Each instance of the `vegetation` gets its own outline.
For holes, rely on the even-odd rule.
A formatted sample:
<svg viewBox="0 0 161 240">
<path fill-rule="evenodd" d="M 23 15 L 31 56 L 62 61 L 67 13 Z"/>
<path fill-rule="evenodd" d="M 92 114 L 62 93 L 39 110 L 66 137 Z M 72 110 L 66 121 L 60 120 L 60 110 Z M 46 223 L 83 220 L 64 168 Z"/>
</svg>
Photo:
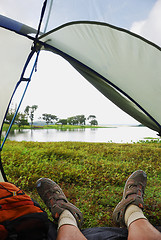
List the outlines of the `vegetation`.
<svg viewBox="0 0 161 240">
<path fill-rule="evenodd" d="M 67 123 L 70 125 L 85 125 L 85 123 L 86 119 L 84 115 L 78 115 L 76 116 L 70 117 L 67 119 Z"/>
<path fill-rule="evenodd" d="M 92 125 L 98 125 L 98 121 L 96 120 L 96 116 L 94 115 L 89 115 L 89 117 L 87 119 L 91 121 L 89 123 Z"/>
<path fill-rule="evenodd" d="M 66 130 L 72 131 L 76 129 L 94 128 L 108 128 L 110 127 L 102 126 L 98 126 L 92 125 L 94 126 L 88 125 L 63 125 L 60 124 L 56 125 L 47 125 L 41 126 L 33 125 L 32 128 L 37 129 L 54 129 L 67 131 Z M 16 129 L 20 130 L 21 129 L 30 129 L 30 126 L 28 125 L 19 127 L 19 126 L 15 124 L 13 125 L 12 126 L 11 131 L 15 130 Z M 3 131 L 7 131 L 9 126 L 8 124 L 4 124 L 3 127 Z"/>
<path fill-rule="evenodd" d="M 81 209 L 84 215 L 84 223 L 83 227 L 106 226 L 113 226 L 112 217 L 112 213 L 115 206 L 121 199 L 125 181 L 132 172 L 138 169 L 144 170 L 148 176 L 148 181 L 145 193 L 145 214 L 153 225 L 160 225 L 161 215 L 161 164 L 160 160 L 161 152 L 161 143 L 159 142 L 129 144 L 99 143 L 58 142 L 54 143 L 24 142 L 7 141 L 2 152 L 2 159 L 5 171 L 9 180 L 17 184 L 32 197 L 35 199 L 45 208 L 45 206 L 37 194 L 35 188 L 36 181 L 41 177 L 47 177 L 52 179 L 60 185 L 68 198 L 71 202 Z"/>
<path fill-rule="evenodd" d="M 50 114 L 45 113 L 43 114 L 42 115 L 42 119 L 46 122 L 47 126 L 50 124 L 54 123 L 54 120 L 58 120 L 57 116 Z"/>
<path fill-rule="evenodd" d="M 81 126 L 86 125 L 86 120 L 90 120 L 89 123 L 91 125 L 98 125 L 98 121 L 97 121 L 95 116 L 93 115 L 88 116 L 90 117 L 86 118 L 85 116 L 86 115 L 78 115 L 70 117 L 69 117 L 66 119 L 59 119 L 58 123 L 57 121 L 56 124 L 67 125 L 79 125 Z M 92 119 L 91 120 L 91 116 L 92 116 Z M 93 119 L 93 116 L 95 117 Z"/>
<path fill-rule="evenodd" d="M 34 105 L 30 106 L 26 106 L 25 110 L 24 111 L 24 112 L 30 120 L 31 122 L 31 129 L 33 124 L 34 119 L 34 115 L 36 110 L 37 110 L 38 106 L 37 105 Z"/>
<path fill-rule="evenodd" d="M 66 119 L 60 119 L 55 115 L 48 113 L 44 113 L 41 115 L 43 116 L 38 118 L 44 120 L 48 127 L 49 124 L 53 124 L 65 126 L 63 125 L 80 125 L 78 126 L 86 125 L 86 120 L 89 120 L 89 124 L 92 126 L 94 126 L 98 125 L 98 122 L 95 115 L 89 115 L 88 119 L 87 117 L 86 119 L 85 115 L 78 115 L 69 117 Z M 35 114 L 36 109 L 37 111 L 38 105 L 33 105 L 31 106 L 26 106 L 24 113 L 17 113 L 14 120 L 14 124 L 18 125 L 19 129 L 21 126 L 23 127 L 27 125 L 29 125 L 28 119 L 30 120 L 30 124 L 31 128 L 35 127 L 33 125 Z M 5 123 L 7 124 L 11 124 L 13 118 L 16 112 L 17 107 L 15 105 L 15 109 L 12 107 L 10 107 L 10 108 L 7 115 L 6 114 Z"/>
<path fill-rule="evenodd" d="M 43 126 L 44 129 L 48 129 L 52 128 L 50 129 L 65 130 L 71 130 L 78 129 L 93 128 L 107 128 L 109 127 L 101 126 L 96 126 L 92 125 L 94 126 L 88 125 L 50 125 L 46 126 L 47 125 Z"/>
<path fill-rule="evenodd" d="M 29 125 L 29 123 L 28 123 L 26 115 L 22 113 L 17 113 L 16 117 L 15 118 L 14 123 L 20 128 L 22 126 Z M 15 114 L 15 110 L 11 109 L 9 109 L 9 111 L 6 117 L 5 122 L 7 124 L 11 124 L 13 118 Z"/>
</svg>

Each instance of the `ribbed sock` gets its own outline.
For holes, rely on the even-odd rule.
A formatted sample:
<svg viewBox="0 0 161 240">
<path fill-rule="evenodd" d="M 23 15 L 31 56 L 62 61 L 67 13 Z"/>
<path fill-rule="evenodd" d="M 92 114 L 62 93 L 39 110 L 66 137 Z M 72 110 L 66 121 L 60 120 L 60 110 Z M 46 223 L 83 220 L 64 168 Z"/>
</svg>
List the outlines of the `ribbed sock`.
<svg viewBox="0 0 161 240">
<path fill-rule="evenodd" d="M 76 220 L 70 211 L 66 210 L 64 210 L 60 216 L 59 218 L 58 225 L 58 229 L 63 225 L 72 225 L 78 227 L 77 224 Z"/>
<path fill-rule="evenodd" d="M 125 223 L 128 228 L 130 224 L 135 221 L 139 219 L 148 219 L 144 216 L 143 212 L 138 206 L 134 205 L 130 205 L 126 210 L 125 215 Z"/>
</svg>

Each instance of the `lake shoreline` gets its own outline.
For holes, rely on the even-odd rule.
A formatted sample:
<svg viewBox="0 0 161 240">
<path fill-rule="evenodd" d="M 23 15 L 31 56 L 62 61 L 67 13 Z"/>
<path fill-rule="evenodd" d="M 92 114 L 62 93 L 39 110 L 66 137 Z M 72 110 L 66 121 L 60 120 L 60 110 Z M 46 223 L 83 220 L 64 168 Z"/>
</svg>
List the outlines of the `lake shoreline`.
<svg viewBox="0 0 161 240">
<path fill-rule="evenodd" d="M 9 134 L 8 139 L 18 141 L 23 141 L 46 142 L 101 142 L 108 143 L 106 142 L 121 143 L 132 143 L 140 141 L 159 141 L 160 139 L 155 132 L 145 127 L 124 126 L 118 127 L 104 127 L 98 128 L 100 127 L 94 128 L 78 128 L 80 127 L 72 128 L 48 128 L 20 129 L 22 130 L 17 129 L 13 129 Z M 5 130 L 2 134 L 3 138 L 6 133 Z"/>
<path fill-rule="evenodd" d="M 137 125 L 123 124 L 119 125 L 121 124 L 108 124 L 92 125 L 33 125 L 31 128 L 31 125 L 19 127 L 16 125 L 14 123 L 11 129 L 12 130 L 19 129 L 17 130 L 30 129 L 56 129 L 60 130 L 67 129 L 84 129 L 89 128 L 93 129 L 102 128 L 110 128 L 127 127 L 143 127 L 143 125 Z M 4 124 L 3 129 L 3 131 L 7 131 L 9 126 L 8 124 Z"/>
</svg>

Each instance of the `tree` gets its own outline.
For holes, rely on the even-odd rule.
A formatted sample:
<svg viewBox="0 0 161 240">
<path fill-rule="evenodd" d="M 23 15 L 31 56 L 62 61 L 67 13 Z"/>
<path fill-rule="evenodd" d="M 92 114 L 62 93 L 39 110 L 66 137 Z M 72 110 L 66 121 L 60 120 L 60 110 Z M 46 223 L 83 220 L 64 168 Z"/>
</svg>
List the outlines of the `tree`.
<svg viewBox="0 0 161 240">
<path fill-rule="evenodd" d="M 96 120 L 96 116 L 94 115 L 88 115 L 90 116 L 86 119 L 91 120 L 88 122 L 92 125 L 98 125 L 98 121 Z"/>
<path fill-rule="evenodd" d="M 26 118 L 26 114 L 20 113 L 18 113 L 17 116 L 17 118 L 15 122 L 18 126 L 19 127 L 27 125 L 29 125 L 29 124 Z"/>
<path fill-rule="evenodd" d="M 90 121 L 90 124 L 93 125 L 98 125 L 98 121 L 94 119 Z"/>
<path fill-rule="evenodd" d="M 10 109 L 7 114 L 5 119 L 5 123 L 10 124 L 11 124 L 13 118 L 15 113 L 14 113 L 12 109 Z M 17 117 L 16 116 L 16 118 L 17 118 Z M 15 118 L 15 120 L 16 120 L 16 119 Z"/>
<path fill-rule="evenodd" d="M 38 107 L 37 105 L 32 105 L 34 106 L 26 106 L 25 111 L 24 111 L 26 115 L 30 118 L 31 122 L 31 129 L 32 127 L 34 118 L 34 114 Z"/>
<path fill-rule="evenodd" d="M 88 120 L 92 119 L 96 119 L 96 116 L 94 115 L 89 115 L 88 119 L 87 117 Z"/>
<path fill-rule="evenodd" d="M 86 121 L 85 115 L 78 115 L 76 116 L 78 123 L 78 124 L 83 125 L 85 125 L 85 121 Z"/>
<path fill-rule="evenodd" d="M 67 123 L 70 125 L 76 125 L 77 123 L 76 119 L 74 118 L 76 117 L 70 117 L 68 118 L 67 119 Z"/>
<path fill-rule="evenodd" d="M 14 120 L 14 124 L 17 124 L 19 128 L 20 127 L 26 125 L 28 125 L 28 122 L 26 118 L 26 114 L 22 113 L 17 113 L 17 114 Z M 16 109 L 12 109 L 12 108 L 8 111 L 5 121 L 5 123 L 10 124 L 11 124 L 11 123 L 16 111 Z"/>
<path fill-rule="evenodd" d="M 5 123 L 6 123 L 10 125 L 15 114 L 17 109 L 17 108 L 16 104 L 14 108 L 13 105 L 14 104 L 12 104 L 9 109 L 5 119 Z M 17 114 L 14 120 L 14 122 L 15 124 L 18 119 L 19 114 Z"/>
<path fill-rule="evenodd" d="M 86 119 L 84 115 L 78 115 L 71 117 L 67 118 L 67 123 L 70 125 L 79 125 L 77 124 L 81 125 L 85 125 L 85 121 Z"/>
<path fill-rule="evenodd" d="M 48 127 L 48 124 L 53 123 L 55 119 L 57 121 L 58 120 L 57 116 L 50 114 L 44 113 L 43 115 L 42 113 L 42 118 L 46 123 Z"/>
<path fill-rule="evenodd" d="M 59 119 L 59 121 L 55 124 L 67 125 L 67 119 Z"/>
</svg>

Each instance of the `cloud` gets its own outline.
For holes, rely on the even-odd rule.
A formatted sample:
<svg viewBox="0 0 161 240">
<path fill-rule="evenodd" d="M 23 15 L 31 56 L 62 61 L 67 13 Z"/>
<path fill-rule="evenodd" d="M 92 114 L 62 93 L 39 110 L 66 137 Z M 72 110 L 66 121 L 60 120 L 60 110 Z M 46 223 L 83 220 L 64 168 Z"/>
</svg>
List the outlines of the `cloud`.
<svg viewBox="0 0 161 240">
<path fill-rule="evenodd" d="M 135 22 L 132 24 L 131 31 L 138 34 L 155 43 L 160 46 L 161 46 L 161 30 L 160 26 L 161 18 L 161 0 L 157 0 L 157 1 L 149 14 L 147 19 L 143 20 L 144 21 Z"/>
</svg>

